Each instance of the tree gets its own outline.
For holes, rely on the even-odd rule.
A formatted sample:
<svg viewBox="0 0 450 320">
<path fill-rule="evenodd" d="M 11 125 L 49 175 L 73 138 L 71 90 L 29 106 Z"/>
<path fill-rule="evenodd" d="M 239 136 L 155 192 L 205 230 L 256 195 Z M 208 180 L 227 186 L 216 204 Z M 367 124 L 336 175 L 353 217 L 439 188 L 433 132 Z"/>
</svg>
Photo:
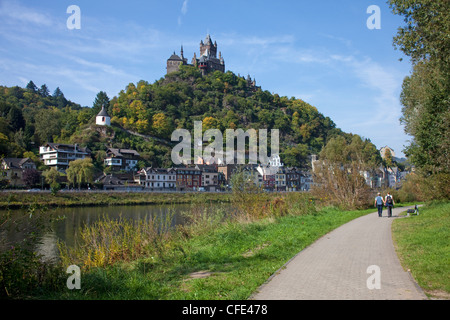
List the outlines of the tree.
<svg viewBox="0 0 450 320">
<path fill-rule="evenodd" d="M 55 195 L 61 188 L 60 182 L 61 178 L 61 173 L 57 171 L 57 169 L 53 167 L 49 170 L 44 172 L 43 175 L 44 176 L 47 183 L 50 184 L 51 191 L 52 195 Z"/>
<path fill-rule="evenodd" d="M 413 64 L 425 60 L 437 60 L 448 63 L 450 58 L 450 39 L 448 35 L 450 34 L 450 2 L 443 0 L 390 0 L 390 6 L 394 14 L 403 16 L 406 26 L 399 28 L 397 34 L 394 38 L 394 44 L 406 55 L 412 59 Z"/>
<path fill-rule="evenodd" d="M 61 88 L 57 87 L 54 92 L 52 97 L 55 101 L 57 105 L 60 109 L 65 107 L 67 103 L 66 97 L 65 99 L 63 92 L 59 89 Z"/>
<path fill-rule="evenodd" d="M 384 158 L 386 165 L 386 167 L 392 167 L 393 165 L 393 159 L 392 154 L 390 150 L 390 149 L 387 148 L 385 152 L 385 160 Z"/>
<path fill-rule="evenodd" d="M 13 130 L 13 131 L 17 131 L 21 129 L 24 129 L 25 125 L 25 120 L 24 118 L 21 110 L 14 106 L 11 108 L 8 113 L 8 117 L 7 118 Z"/>
<path fill-rule="evenodd" d="M 105 91 L 100 91 L 97 95 L 94 101 L 92 109 L 92 113 L 96 115 L 100 112 L 103 106 L 104 106 L 106 110 L 110 110 L 109 109 L 110 100 Z"/>
<path fill-rule="evenodd" d="M 61 122 L 60 124 L 61 111 L 55 108 L 48 109 L 43 109 L 38 111 L 35 116 L 35 131 L 41 143 L 49 142 L 53 142 L 53 138 L 61 132 Z"/>
<path fill-rule="evenodd" d="M 350 141 L 341 136 L 330 139 L 319 155 L 319 161 L 315 162 L 313 175 L 315 184 L 312 189 L 313 194 L 322 199 L 327 199 L 330 203 L 346 209 L 352 209 L 365 206 L 371 201 L 370 193 L 370 189 L 363 175 L 365 173 L 369 173 L 377 168 L 381 162 L 381 158 L 375 146 L 368 140 L 364 140 L 357 135 L 353 135 Z"/>
<path fill-rule="evenodd" d="M 306 169 L 308 166 L 308 146 L 304 144 L 299 144 L 292 147 L 286 149 L 282 156 L 285 165 L 288 166 L 295 167 L 303 169 Z"/>
<path fill-rule="evenodd" d="M 79 189 L 81 189 L 81 184 L 86 183 L 92 183 L 93 179 L 94 167 L 91 158 L 84 158 L 86 159 L 81 159 L 70 162 L 69 167 L 66 171 L 68 182 L 73 185 L 78 184 Z"/>
<path fill-rule="evenodd" d="M 33 82 L 34 81 L 31 81 L 27 84 L 26 89 L 34 93 L 37 93 L 38 92 L 38 88 L 37 87 Z"/>
<path fill-rule="evenodd" d="M 35 169 L 27 169 L 23 171 L 22 179 L 27 187 L 32 187 L 40 182 L 41 176 L 40 172 Z"/>
<path fill-rule="evenodd" d="M 43 173 L 44 178 L 45 176 L 45 181 L 49 184 L 59 183 L 61 178 L 61 174 L 57 169 L 53 167 L 53 168 L 44 172 Z"/>
<path fill-rule="evenodd" d="M 43 84 L 39 90 L 38 91 L 39 95 L 40 95 L 45 98 L 50 96 L 50 92 L 47 86 L 45 85 L 47 84 Z"/>
<path fill-rule="evenodd" d="M 156 113 L 152 118 L 152 128 L 155 133 L 161 137 L 168 137 L 170 134 L 172 130 L 172 125 L 170 119 L 163 113 Z"/>
<path fill-rule="evenodd" d="M 405 132 L 413 137 L 411 143 L 404 151 L 410 162 L 416 166 L 417 172 L 423 179 L 423 186 L 433 185 L 437 188 L 426 188 L 431 190 L 429 196 L 434 198 L 437 193 L 449 198 L 450 194 L 449 188 L 442 189 L 437 186 L 446 186 L 450 178 L 450 129 L 448 124 L 450 120 L 450 110 L 449 106 L 450 94 L 450 2 L 441 0 L 390 0 L 390 6 L 393 12 L 404 17 L 406 26 L 400 28 L 394 40 L 394 45 L 411 58 L 413 69 L 411 76 L 404 78 L 401 96 L 401 102 L 403 106 L 401 122 L 405 127 Z"/>
</svg>

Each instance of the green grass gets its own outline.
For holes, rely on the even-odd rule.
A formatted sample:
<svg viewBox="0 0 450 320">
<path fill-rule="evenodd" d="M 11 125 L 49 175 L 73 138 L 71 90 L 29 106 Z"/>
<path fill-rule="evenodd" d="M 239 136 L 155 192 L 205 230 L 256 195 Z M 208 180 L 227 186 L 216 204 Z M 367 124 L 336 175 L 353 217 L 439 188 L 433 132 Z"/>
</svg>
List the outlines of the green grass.
<svg viewBox="0 0 450 320">
<path fill-rule="evenodd" d="M 450 299 L 450 211 L 450 202 L 442 202 L 438 203 L 431 203 L 419 209 L 419 216 L 414 215 L 408 218 L 394 220 L 392 229 L 394 241 L 396 244 L 397 252 L 404 268 L 409 269 L 412 275 L 429 297 Z"/>
<path fill-rule="evenodd" d="M 81 290 L 70 291 L 66 289 L 61 292 L 50 293 L 38 298 L 45 299 L 159 299 L 167 300 L 202 299 L 208 300 L 225 299 L 243 300 L 247 298 L 275 272 L 300 251 L 322 236 L 348 221 L 374 211 L 374 209 L 344 212 L 328 207 L 312 214 L 300 215 L 288 215 L 277 218 L 268 218 L 253 222 L 228 222 L 217 226 L 204 233 L 187 238 L 178 240 L 164 256 L 147 257 L 125 263 L 118 263 L 111 266 L 90 269 L 81 275 Z M 196 278 L 191 276 L 197 272 L 203 272 L 204 277 Z"/>
</svg>

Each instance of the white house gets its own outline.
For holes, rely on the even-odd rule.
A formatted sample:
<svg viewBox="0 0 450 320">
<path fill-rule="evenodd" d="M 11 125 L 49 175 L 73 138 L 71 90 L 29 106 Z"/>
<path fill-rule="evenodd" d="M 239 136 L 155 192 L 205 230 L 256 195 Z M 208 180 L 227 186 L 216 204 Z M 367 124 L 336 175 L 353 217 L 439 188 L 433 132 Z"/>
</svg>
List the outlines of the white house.
<svg viewBox="0 0 450 320">
<path fill-rule="evenodd" d="M 172 190 L 176 190 L 176 177 L 177 179 L 176 171 L 172 168 L 167 169 L 163 168 L 155 168 L 150 167 L 140 170 L 135 177 L 135 181 L 142 185 L 147 189 L 154 191 Z"/>
<path fill-rule="evenodd" d="M 135 171 L 139 160 L 140 160 L 140 155 L 137 151 L 128 149 L 107 148 L 106 154 L 106 158 L 104 159 L 104 163 L 106 167 L 111 167 L 113 171 L 123 170 L 124 171 Z"/>
<path fill-rule="evenodd" d="M 281 159 L 279 155 L 277 154 L 272 156 L 271 157 L 269 160 L 269 166 L 274 167 L 283 167 L 284 165 L 285 164 L 281 163 Z"/>
<path fill-rule="evenodd" d="M 69 162 L 76 160 L 83 159 L 90 156 L 90 150 L 87 148 L 80 148 L 77 144 L 73 145 L 53 143 L 48 143 L 45 145 L 40 147 L 40 157 L 44 164 L 50 167 L 55 167 L 59 171 L 65 171 L 69 166 Z"/>
<path fill-rule="evenodd" d="M 110 118 L 103 105 L 102 108 L 98 115 L 96 117 L 96 123 L 97 125 L 106 126 L 110 126 L 111 124 L 111 118 Z"/>
</svg>

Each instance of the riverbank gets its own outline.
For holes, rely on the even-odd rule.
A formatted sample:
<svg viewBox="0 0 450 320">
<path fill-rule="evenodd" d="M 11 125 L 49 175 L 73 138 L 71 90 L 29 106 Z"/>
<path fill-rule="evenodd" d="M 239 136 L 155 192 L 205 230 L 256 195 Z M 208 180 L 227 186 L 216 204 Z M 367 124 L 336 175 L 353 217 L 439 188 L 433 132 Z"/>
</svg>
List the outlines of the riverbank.
<svg viewBox="0 0 450 320">
<path fill-rule="evenodd" d="M 357 211 L 343 211 L 333 208 L 325 208 L 318 211 L 314 210 L 298 215 L 292 210 L 286 215 L 278 217 L 269 217 L 253 221 L 231 221 L 224 223 L 209 222 L 212 227 L 200 231 L 196 226 L 196 234 L 190 234 L 186 237 L 173 238 L 164 243 L 171 248 L 163 254 L 145 257 L 131 261 L 89 269 L 82 272 L 82 285 L 80 290 L 70 290 L 64 289 L 54 294 L 47 292 L 41 299 L 104 299 L 113 300 L 117 299 L 186 300 L 245 300 L 276 271 L 297 253 L 328 232 L 349 221 L 373 211 L 373 209 Z"/>
<path fill-rule="evenodd" d="M 215 202 L 229 202 L 231 197 L 230 193 L 189 192 L 184 193 L 178 192 L 167 193 L 157 192 L 107 192 L 103 191 L 99 192 L 94 191 L 68 192 L 58 192 L 55 196 L 48 192 L 25 192 L 4 191 L 0 193 L 0 209 L 18 209 L 25 208 L 32 205 L 38 205 L 46 207 L 64 207 L 87 206 L 107 206 L 130 205 L 170 204 L 196 203 Z"/>
<path fill-rule="evenodd" d="M 4 294 L 11 298 L 44 299 L 108 299 L 137 299 L 166 300 L 203 299 L 207 300 L 228 299 L 242 300 L 247 298 L 277 270 L 297 253 L 325 234 L 353 219 L 374 211 L 374 208 L 357 211 L 344 211 L 331 207 L 323 208 L 305 193 L 260 194 L 254 193 L 241 193 L 231 198 L 232 212 L 228 206 L 219 206 L 213 211 L 206 201 L 193 206 L 184 215 L 188 224 L 171 228 L 170 215 L 162 220 L 155 218 L 141 220 L 137 224 L 127 220 L 102 219 L 83 229 L 75 248 L 66 247 L 64 242 L 60 244 L 61 261 L 54 266 L 43 263 L 39 256 L 27 249 L 30 245 L 23 247 L 10 246 L 0 257 L 0 272 L 4 268 L 3 280 Z M 68 275 L 64 272 L 70 264 L 81 267 L 81 290 L 69 290 L 66 285 Z M 48 209 L 39 208 L 23 213 L 24 220 L 33 219 L 32 227 L 39 226 L 40 221 L 53 219 Z M 14 226 L 18 219 L 5 211 L 4 218 Z M 30 236 L 30 244 L 39 241 L 36 231 L 23 233 Z M 12 255 L 16 257 L 14 265 L 10 265 Z"/>
</svg>

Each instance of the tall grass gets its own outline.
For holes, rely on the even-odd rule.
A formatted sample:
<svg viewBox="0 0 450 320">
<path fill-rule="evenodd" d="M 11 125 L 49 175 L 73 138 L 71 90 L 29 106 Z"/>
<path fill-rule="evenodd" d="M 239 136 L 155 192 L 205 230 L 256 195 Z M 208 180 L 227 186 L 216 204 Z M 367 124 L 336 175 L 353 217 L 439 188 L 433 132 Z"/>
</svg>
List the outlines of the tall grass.
<svg viewBox="0 0 450 320">
<path fill-rule="evenodd" d="M 170 209 L 168 214 L 163 216 L 152 216 L 146 220 L 135 221 L 121 218 L 115 219 L 105 217 L 90 225 L 81 227 L 76 237 L 75 246 L 71 247 L 60 241 L 58 245 L 62 264 L 66 266 L 75 264 L 87 269 L 112 265 L 118 262 L 127 262 L 146 257 L 163 260 L 175 250 L 182 250 L 181 243 L 187 239 L 203 234 L 226 222 L 248 223 L 267 218 L 277 218 L 288 214 L 299 215 L 315 212 L 315 204 L 308 196 L 298 193 L 271 194 L 246 192 L 248 193 L 240 193 L 238 197 L 233 198 L 232 203 L 224 206 L 217 205 L 213 207 L 205 203 L 197 203 L 192 205 L 190 209 L 179 214 L 184 220 L 183 224 L 175 226 L 174 221 L 175 212 Z"/>
<path fill-rule="evenodd" d="M 60 241 L 58 244 L 60 255 L 63 265 L 70 265 L 75 264 L 88 269 L 94 267 L 102 267 L 113 264 L 120 261 L 130 261 L 145 256 L 150 256 L 154 255 L 163 257 L 169 243 L 172 235 L 169 231 L 173 221 L 173 213 L 171 212 L 164 216 L 152 216 L 145 220 L 134 221 L 130 219 L 119 218 L 115 219 L 104 217 L 91 225 L 82 227 L 76 239 L 76 245 L 73 247 L 68 247 L 65 243 Z"/>
</svg>

